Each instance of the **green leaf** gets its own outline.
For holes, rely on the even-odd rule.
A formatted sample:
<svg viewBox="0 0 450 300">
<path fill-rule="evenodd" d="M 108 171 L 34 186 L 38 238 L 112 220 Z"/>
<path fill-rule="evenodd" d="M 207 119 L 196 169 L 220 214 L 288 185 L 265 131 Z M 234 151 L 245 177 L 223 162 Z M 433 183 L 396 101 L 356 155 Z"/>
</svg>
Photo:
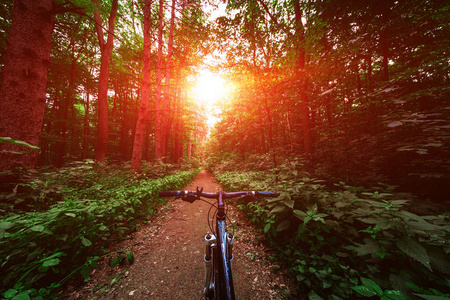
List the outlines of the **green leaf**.
<svg viewBox="0 0 450 300">
<path fill-rule="evenodd" d="M 378 247 L 376 255 L 377 255 L 381 258 L 383 259 L 387 254 L 387 252 L 383 249 L 379 247 Z"/>
<path fill-rule="evenodd" d="M 130 264 L 133 264 L 135 260 L 135 258 L 133 254 L 132 255 L 131 251 L 127 251 L 127 259 Z"/>
<path fill-rule="evenodd" d="M 304 212 L 300 210 L 293 210 L 294 213 L 296 217 L 302 220 L 306 217 L 307 217 L 307 214 Z"/>
<path fill-rule="evenodd" d="M 320 214 L 315 214 L 314 217 L 317 218 L 322 218 L 328 216 L 328 214 L 322 213 L 318 213 Z"/>
<path fill-rule="evenodd" d="M 311 300 L 323 300 L 323 298 L 318 295 L 314 293 L 312 293 L 308 295 L 308 299 Z"/>
<path fill-rule="evenodd" d="M 80 272 L 85 279 L 86 281 L 86 279 L 90 279 L 89 276 L 90 271 L 90 267 L 87 265 L 83 265 L 83 266 L 80 271 Z"/>
<path fill-rule="evenodd" d="M 427 252 L 425 248 L 422 247 L 419 243 L 414 240 L 410 238 L 406 237 L 399 240 L 398 240 L 396 244 L 399 249 L 409 256 L 421 263 L 428 269 L 432 271 L 430 264 L 430 259 Z"/>
<path fill-rule="evenodd" d="M 267 223 L 264 228 L 264 232 L 266 233 L 270 230 L 271 224 L 272 223 Z"/>
<path fill-rule="evenodd" d="M 40 225 L 36 225 L 30 228 L 32 231 L 38 232 L 42 232 L 45 228 L 44 226 Z"/>
<path fill-rule="evenodd" d="M 402 205 L 407 203 L 408 202 L 410 201 L 408 200 L 393 200 L 390 202 L 394 205 L 397 205 L 402 206 Z"/>
<path fill-rule="evenodd" d="M 8 290 L 4 293 L 4 297 L 7 298 L 12 298 L 17 292 L 18 291 L 14 289 L 10 289 Z"/>
<path fill-rule="evenodd" d="M 418 292 L 422 290 L 420 287 L 415 284 L 410 282 L 406 282 L 406 285 L 415 292 Z"/>
<path fill-rule="evenodd" d="M 300 238 L 300 237 L 305 230 L 306 229 L 306 225 L 303 223 L 304 224 L 300 224 L 297 231 L 297 239 Z"/>
<path fill-rule="evenodd" d="M 123 261 L 123 257 L 119 256 L 119 257 L 114 258 L 110 264 L 110 267 L 113 267 L 117 265 Z"/>
<path fill-rule="evenodd" d="M 292 209 L 293 209 L 295 202 L 294 200 L 289 198 L 290 199 L 286 199 L 284 202 L 285 205 Z"/>
<path fill-rule="evenodd" d="M 282 212 L 286 210 L 286 206 L 275 206 L 271 211 L 269 214 L 272 215 L 270 214 L 278 213 Z"/>
<path fill-rule="evenodd" d="M 25 291 L 21 293 L 12 298 L 11 300 L 30 300 L 30 296 L 27 293 L 27 291 Z"/>
<path fill-rule="evenodd" d="M 291 221 L 289 220 L 283 220 L 277 227 L 277 232 L 283 231 L 289 228 L 291 223 Z"/>
<path fill-rule="evenodd" d="M 447 300 L 450 298 L 448 297 L 440 296 L 430 295 L 414 293 L 415 295 L 427 300 Z"/>
<path fill-rule="evenodd" d="M 9 137 L 0 137 L 0 143 L 7 142 L 11 143 L 12 144 L 22 145 L 23 146 L 34 149 L 40 149 L 40 147 L 34 146 L 27 143 L 23 141 L 19 140 L 15 140 Z"/>
<path fill-rule="evenodd" d="M 13 225 L 13 223 L 6 221 L 0 221 L 0 230 L 5 230 L 9 228 Z"/>
<path fill-rule="evenodd" d="M 64 256 L 64 253 L 62 252 L 58 252 L 56 253 L 55 253 L 41 260 L 42 261 L 48 260 L 52 258 Z"/>
<path fill-rule="evenodd" d="M 82 244 L 87 247 L 91 246 L 92 244 L 92 242 L 88 239 L 84 237 L 82 237 L 81 240 L 82 240 Z"/>
<path fill-rule="evenodd" d="M 354 251 L 356 251 L 358 255 L 359 256 L 363 256 L 369 254 L 373 255 L 377 253 L 378 251 L 378 246 L 376 242 L 374 240 L 365 238 L 364 241 L 367 243 L 354 249 Z"/>
<path fill-rule="evenodd" d="M 387 290 L 383 293 L 390 299 L 397 300 L 406 300 L 410 298 L 407 295 L 400 291 L 396 290 Z"/>
<path fill-rule="evenodd" d="M 52 259 L 49 259 L 43 262 L 42 267 L 50 267 L 58 265 L 60 263 L 60 259 L 56 258 Z"/>
<path fill-rule="evenodd" d="M 381 288 L 372 280 L 367 278 L 361 277 L 360 278 L 363 285 L 373 290 L 380 296 L 384 293 L 383 292 Z"/>
<path fill-rule="evenodd" d="M 351 288 L 361 295 L 366 297 L 370 297 L 376 295 L 376 292 L 372 290 L 365 286 L 356 286 Z"/>
</svg>

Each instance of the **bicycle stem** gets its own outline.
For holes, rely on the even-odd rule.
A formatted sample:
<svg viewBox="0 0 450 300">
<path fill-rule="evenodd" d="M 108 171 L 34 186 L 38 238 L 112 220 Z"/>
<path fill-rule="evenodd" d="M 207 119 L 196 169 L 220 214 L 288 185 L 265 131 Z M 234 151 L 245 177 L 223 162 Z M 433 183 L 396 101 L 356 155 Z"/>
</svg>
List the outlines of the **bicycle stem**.
<svg viewBox="0 0 450 300">
<path fill-rule="evenodd" d="M 225 206 L 223 200 L 223 192 L 219 192 L 218 199 L 218 205 L 217 220 L 222 221 L 224 221 L 226 217 L 225 212 Z"/>
</svg>

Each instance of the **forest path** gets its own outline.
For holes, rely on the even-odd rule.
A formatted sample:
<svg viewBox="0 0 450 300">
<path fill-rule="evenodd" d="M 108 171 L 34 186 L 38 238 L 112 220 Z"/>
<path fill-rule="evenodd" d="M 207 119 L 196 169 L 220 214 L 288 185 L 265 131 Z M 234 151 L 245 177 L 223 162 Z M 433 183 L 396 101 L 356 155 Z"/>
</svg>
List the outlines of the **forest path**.
<svg viewBox="0 0 450 300">
<path fill-rule="evenodd" d="M 140 229 L 125 240 L 111 247 L 110 251 L 131 250 L 135 256 L 135 263 L 129 266 L 127 262 L 113 268 L 108 267 L 106 260 L 101 262 L 99 267 L 90 272 L 92 280 L 82 287 L 75 285 L 69 286 L 64 293 L 64 299 L 201 299 L 204 282 L 204 237 L 209 231 L 206 219 L 210 205 L 202 201 L 196 201 L 192 204 L 178 199 L 169 203 L 168 209 L 158 215 L 155 221 L 142 225 Z M 289 299 L 289 291 L 293 286 L 287 275 L 272 270 L 275 264 L 268 257 L 273 251 L 267 248 L 259 241 L 260 235 L 249 222 L 245 215 L 230 205 L 228 213 L 236 228 L 234 249 L 233 272 L 235 290 L 237 299 Z M 195 190 L 197 186 L 203 186 L 205 192 L 216 192 L 220 185 L 215 182 L 211 174 L 203 170 L 197 176 L 184 190 Z"/>
</svg>

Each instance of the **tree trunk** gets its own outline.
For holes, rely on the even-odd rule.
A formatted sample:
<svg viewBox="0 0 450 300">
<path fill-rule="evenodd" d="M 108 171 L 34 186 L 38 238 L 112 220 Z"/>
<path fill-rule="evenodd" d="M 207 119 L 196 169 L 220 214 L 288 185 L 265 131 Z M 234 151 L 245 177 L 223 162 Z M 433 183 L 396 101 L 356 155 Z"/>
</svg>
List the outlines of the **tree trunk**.
<svg viewBox="0 0 450 300">
<path fill-rule="evenodd" d="M 372 54 L 370 53 L 369 52 L 365 58 L 367 71 L 366 72 L 367 82 L 366 82 L 369 91 L 372 91 L 373 87 L 372 70 Z"/>
<path fill-rule="evenodd" d="M 310 114 L 308 104 L 307 90 L 308 86 L 308 81 L 306 77 L 305 66 L 305 47 L 304 42 L 305 36 L 304 27 L 302 21 L 302 12 L 299 4 L 299 0 L 295 0 L 294 5 L 296 28 L 295 35 L 297 39 L 297 68 L 296 72 L 297 77 L 300 82 L 300 101 L 299 105 L 300 107 L 301 121 L 303 133 L 303 141 L 304 149 L 307 154 L 312 152 L 311 136 L 310 127 Z"/>
<path fill-rule="evenodd" d="M 287 108 L 286 117 L 287 129 L 288 131 L 287 136 L 289 144 L 291 151 L 295 150 L 294 149 L 294 147 L 292 137 L 292 131 L 290 117 L 290 106 L 289 102 L 286 106 Z"/>
<path fill-rule="evenodd" d="M 169 119 L 168 121 L 169 101 L 170 97 L 169 94 L 171 90 L 170 88 L 171 70 L 171 65 L 173 49 L 173 36 L 175 16 L 175 0 L 172 0 L 171 14 L 169 35 L 168 44 L 168 52 L 166 62 L 165 87 L 164 94 L 164 98 L 162 120 L 162 134 L 161 138 L 162 140 L 162 151 L 164 157 L 167 153 L 167 147 L 169 132 Z"/>
<path fill-rule="evenodd" d="M 389 25 L 391 10 L 390 6 L 391 4 L 391 0 L 382 1 L 381 8 L 382 9 L 381 16 L 384 25 L 381 30 L 380 35 L 380 43 L 381 53 L 383 58 L 382 62 L 383 76 L 383 80 L 387 82 L 389 79 Z"/>
<path fill-rule="evenodd" d="M 89 118 L 90 98 L 90 92 L 87 84 L 86 99 L 84 106 L 85 110 L 84 121 L 83 142 L 82 151 L 82 158 L 83 160 L 87 158 L 88 149 L 89 143 L 88 145 L 89 129 Z"/>
<path fill-rule="evenodd" d="M 123 94 L 122 100 L 123 99 L 121 110 L 121 121 L 120 140 L 119 145 L 121 158 L 124 160 L 130 159 L 128 157 L 128 153 L 127 149 L 128 145 L 128 135 L 129 129 L 128 131 L 129 125 L 128 127 L 129 118 L 131 118 L 128 113 L 128 95 L 127 88 L 125 85 L 124 89 Z"/>
<path fill-rule="evenodd" d="M 138 119 L 136 123 L 136 127 L 133 146 L 131 164 L 131 170 L 135 172 L 139 172 L 141 163 L 143 146 L 144 137 L 149 111 L 150 85 L 150 75 L 151 71 L 150 58 L 151 37 L 150 33 L 151 25 L 151 0 L 146 0 L 144 8 L 144 35 L 143 58 L 143 77 L 141 103 Z"/>
<path fill-rule="evenodd" d="M 94 15 L 96 22 L 96 29 L 101 52 L 101 62 L 99 78 L 98 97 L 98 128 L 96 152 L 96 160 L 100 161 L 104 161 L 107 155 L 108 135 L 108 101 L 107 97 L 109 73 L 109 65 L 112 53 L 113 45 L 113 37 L 117 8 L 117 4 L 118 0 L 113 0 L 110 16 L 109 15 L 107 41 L 105 44 L 99 8 L 98 1 L 94 0 L 97 5 Z"/>
<path fill-rule="evenodd" d="M 11 26 L 5 58 L 5 62 L 2 72 L 2 80 L 0 90 L 0 137 L 9 137 L 15 140 L 20 140 L 34 146 L 38 146 L 44 117 L 46 97 L 47 74 L 50 56 L 52 34 L 54 25 L 54 17 L 51 11 L 52 7 L 52 0 L 24 0 L 20 1 L 14 1 Z M 38 152 L 34 149 L 27 148 L 21 145 L 12 144 L 4 141 L 0 146 L 0 172 L 10 170 L 15 167 L 34 168 Z M 21 155 L 17 152 L 26 152 Z"/>
<path fill-rule="evenodd" d="M 176 94 L 174 98 L 173 110 L 174 112 L 174 132 L 173 141 L 172 160 L 174 164 L 178 164 L 179 162 L 179 145 L 181 137 L 180 138 L 181 122 L 180 120 L 181 118 L 180 108 L 181 96 L 180 80 L 181 74 L 181 68 L 178 68 L 175 87 L 176 87 Z"/>
<path fill-rule="evenodd" d="M 72 98 L 74 86 L 75 76 L 76 63 L 74 55 L 74 49 L 72 48 L 71 68 L 67 91 L 65 101 L 59 102 L 64 106 L 59 108 L 63 110 L 62 113 L 62 117 L 60 129 L 60 141 L 57 143 L 59 144 L 58 151 L 56 159 L 56 167 L 61 168 L 64 164 L 64 158 L 67 152 L 67 146 L 68 142 L 67 139 L 67 135 L 68 129 L 67 128 L 69 123 L 69 110 L 72 109 L 73 105 Z"/>
<path fill-rule="evenodd" d="M 159 16 L 158 39 L 158 45 L 157 68 L 157 83 L 156 92 L 155 111 L 156 115 L 155 124 L 155 158 L 160 160 L 164 156 L 163 149 L 163 141 L 162 137 L 163 133 L 162 123 L 161 100 L 161 94 L 162 72 L 162 62 L 163 40 L 163 8 L 164 0 L 159 0 Z"/>
<path fill-rule="evenodd" d="M 268 105 L 267 96 L 265 90 L 263 96 L 264 98 L 264 105 L 267 117 L 267 121 L 269 138 L 269 151 L 273 151 L 274 148 L 273 143 L 272 123 L 272 119 L 270 107 Z"/>
<path fill-rule="evenodd" d="M 47 122 L 47 124 L 44 123 L 44 126 L 43 131 L 45 132 L 40 138 L 40 145 L 41 149 L 37 161 L 37 165 L 40 166 L 51 164 L 50 160 L 49 159 L 49 138 L 53 129 L 54 122 Z M 56 91 L 54 97 L 53 102 L 49 116 L 49 119 L 52 120 L 57 118 L 57 99 L 59 91 Z"/>
<path fill-rule="evenodd" d="M 188 141 L 187 148 L 187 158 L 190 159 L 191 159 L 192 155 L 192 141 L 193 137 L 191 132 L 190 137 Z"/>
</svg>

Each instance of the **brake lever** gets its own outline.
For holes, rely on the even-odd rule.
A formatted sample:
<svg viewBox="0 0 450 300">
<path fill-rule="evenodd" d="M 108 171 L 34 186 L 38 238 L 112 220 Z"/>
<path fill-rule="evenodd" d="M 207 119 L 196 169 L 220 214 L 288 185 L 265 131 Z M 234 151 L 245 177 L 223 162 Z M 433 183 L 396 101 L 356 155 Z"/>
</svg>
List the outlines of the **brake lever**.
<svg viewBox="0 0 450 300">
<path fill-rule="evenodd" d="M 192 195 L 190 195 L 183 197 L 183 199 L 181 200 L 186 201 L 190 203 L 193 203 L 196 199 L 196 197 Z"/>
</svg>

